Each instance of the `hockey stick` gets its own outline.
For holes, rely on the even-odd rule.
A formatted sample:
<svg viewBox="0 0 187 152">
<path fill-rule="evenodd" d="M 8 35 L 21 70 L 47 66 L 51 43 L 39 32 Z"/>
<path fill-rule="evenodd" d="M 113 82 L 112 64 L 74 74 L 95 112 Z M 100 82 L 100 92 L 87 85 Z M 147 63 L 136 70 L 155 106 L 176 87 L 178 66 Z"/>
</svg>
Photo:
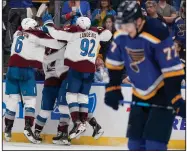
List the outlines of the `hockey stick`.
<svg viewBox="0 0 187 152">
<path fill-rule="evenodd" d="M 147 107 L 160 108 L 171 110 L 172 110 L 176 111 L 172 108 L 174 107 L 169 106 L 165 107 L 167 106 L 164 106 L 152 104 L 142 102 L 138 102 L 132 101 L 133 102 L 129 101 L 120 100 L 119 103 L 122 104 L 126 104 L 135 105 L 143 107 Z"/>
<path fill-rule="evenodd" d="M 24 108 L 24 104 L 22 95 L 20 85 L 19 86 L 20 98 L 22 104 L 22 108 Z"/>
</svg>

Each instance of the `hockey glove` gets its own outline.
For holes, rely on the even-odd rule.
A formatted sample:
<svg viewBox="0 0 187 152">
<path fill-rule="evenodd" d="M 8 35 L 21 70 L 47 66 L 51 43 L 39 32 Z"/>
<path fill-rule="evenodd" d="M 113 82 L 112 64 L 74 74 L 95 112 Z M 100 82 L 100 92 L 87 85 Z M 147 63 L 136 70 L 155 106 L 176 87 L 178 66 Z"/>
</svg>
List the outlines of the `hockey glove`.
<svg viewBox="0 0 187 152">
<path fill-rule="evenodd" d="M 181 98 L 177 100 L 173 105 L 174 108 L 178 116 L 183 117 L 181 118 L 186 118 L 186 102 Z"/>
<path fill-rule="evenodd" d="M 120 86 L 122 79 L 123 70 L 108 70 L 109 74 L 110 80 L 109 84 L 106 85 L 105 102 L 105 104 L 111 107 L 115 110 L 118 110 L 119 105 L 119 101 L 122 100 L 123 100 L 123 96 L 121 92 L 121 86 Z"/>
<path fill-rule="evenodd" d="M 43 24 L 44 26 L 48 24 L 54 24 L 52 16 L 49 14 L 45 13 L 42 17 Z"/>
<path fill-rule="evenodd" d="M 123 100 L 123 96 L 121 92 L 121 87 L 119 86 L 111 86 L 111 87 L 107 85 L 106 87 L 105 100 L 105 104 L 111 107 L 115 110 L 118 110 L 119 106 L 119 101 L 122 100 Z"/>
<path fill-rule="evenodd" d="M 41 28 L 40 26 L 40 30 L 44 32 L 44 33 L 48 33 L 48 30 L 46 26 L 42 26 Z"/>
<path fill-rule="evenodd" d="M 172 105 L 172 106 L 176 112 L 178 116 L 182 116 L 180 117 L 185 118 L 186 116 L 186 104 L 184 100 L 182 99 L 181 92 L 181 83 L 183 78 L 183 74 L 182 76 L 178 76 L 166 78 L 164 79 L 165 87 L 164 85 L 166 96 L 167 94 L 168 101 L 170 101 Z"/>
</svg>

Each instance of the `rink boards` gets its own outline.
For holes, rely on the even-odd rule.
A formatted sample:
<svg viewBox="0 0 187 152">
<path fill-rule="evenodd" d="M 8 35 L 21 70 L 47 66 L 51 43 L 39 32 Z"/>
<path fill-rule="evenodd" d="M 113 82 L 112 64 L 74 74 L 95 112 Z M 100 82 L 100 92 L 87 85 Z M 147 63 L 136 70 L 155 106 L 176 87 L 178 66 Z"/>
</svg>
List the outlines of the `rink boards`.
<svg viewBox="0 0 187 152">
<path fill-rule="evenodd" d="M 90 106 L 94 112 L 94 115 L 103 128 L 105 132 L 102 138 L 98 140 L 94 140 L 91 136 L 92 136 L 92 129 L 88 124 L 88 128 L 84 135 L 79 139 L 72 140 L 72 144 L 81 145 L 87 145 L 110 146 L 121 146 L 127 144 L 127 138 L 125 138 L 126 134 L 128 119 L 130 109 L 130 105 L 125 105 L 117 111 L 115 111 L 105 105 L 104 100 L 105 86 L 102 84 L 93 84 L 90 93 L 89 100 L 91 104 Z M 173 125 L 173 129 L 169 146 L 170 149 L 185 149 L 185 137 L 186 121 L 177 116 Z M 28 142 L 24 136 L 22 132 L 24 127 L 24 111 L 22 107 L 21 103 L 18 104 L 15 123 L 13 129 L 13 135 L 12 142 Z M 56 134 L 57 130 L 58 121 L 59 115 L 58 107 L 55 107 L 53 112 L 45 127 L 42 133 L 43 138 L 45 143 L 51 143 L 52 137 Z M 43 86 L 43 82 L 37 82 L 37 88 L 38 94 L 37 98 L 36 115 L 39 112 L 41 103 L 42 92 Z M 123 85 L 122 89 L 125 101 L 131 101 L 132 90 L 130 85 Z M 4 89 L 5 85 L 3 82 L 3 117 L 5 112 L 6 104 L 6 100 L 7 96 L 4 93 Z M 185 99 L 185 88 L 182 88 L 182 95 Z"/>
</svg>

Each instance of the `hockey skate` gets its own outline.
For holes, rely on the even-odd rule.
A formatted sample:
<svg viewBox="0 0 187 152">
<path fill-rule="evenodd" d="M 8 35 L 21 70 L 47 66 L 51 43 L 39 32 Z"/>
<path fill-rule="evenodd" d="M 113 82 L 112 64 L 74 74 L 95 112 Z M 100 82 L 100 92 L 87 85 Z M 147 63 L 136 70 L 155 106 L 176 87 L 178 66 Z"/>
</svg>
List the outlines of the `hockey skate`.
<svg viewBox="0 0 187 152">
<path fill-rule="evenodd" d="M 40 131 L 35 130 L 34 134 L 35 138 L 35 139 L 37 142 L 37 144 L 40 144 L 42 142 L 42 138 L 40 136 Z"/>
<path fill-rule="evenodd" d="M 11 128 L 10 128 L 6 126 L 5 128 L 5 132 L 4 135 L 5 141 L 9 142 L 10 141 L 12 136 L 11 133 Z"/>
<path fill-rule="evenodd" d="M 79 122 L 75 122 L 74 125 L 73 129 L 70 131 L 69 136 L 70 134 L 70 139 L 71 139 L 75 138 L 79 136 L 84 132 L 86 131 L 86 124 L 85 123 L 81 123 L 79 120 Z"/>
<path fill-rule="evenodd" d="M 25 120 L 26 122 L 26 124 L 24 130 L 24 134 L 27 139 L 31 142 L 35 144 L 37 144 L 41 142 L 37 141 L 32 131 L 29 120 Z"/>
<path fill-rule="evenodd" d="M 98 123 L 97 125 L 93 127 L 93 131 L 94 129 L 92 136 L 93 138 L 97 140 L 98 139 L 104 134 L 104 131 Z"/>
<path fill-rule="evenodd" d="M 92 137 L 97 140 L 98 139 L 103 135 L 104 131 L 101 127 L 97 122 L 95 118 L 93 117 L 89 122 L 89 123 L 93 128 L 93 132 Z"/>
<path fill-rule="evenodd" d="M 58 132 L 56 137 L 53 137 L 53 142 L 52 140 L 53 144 L 62 145 L 71 145 L 71 141 L 68 136 L 68 133 L 66 132 L 62 132 L 60 131 Z"/>
</svg>

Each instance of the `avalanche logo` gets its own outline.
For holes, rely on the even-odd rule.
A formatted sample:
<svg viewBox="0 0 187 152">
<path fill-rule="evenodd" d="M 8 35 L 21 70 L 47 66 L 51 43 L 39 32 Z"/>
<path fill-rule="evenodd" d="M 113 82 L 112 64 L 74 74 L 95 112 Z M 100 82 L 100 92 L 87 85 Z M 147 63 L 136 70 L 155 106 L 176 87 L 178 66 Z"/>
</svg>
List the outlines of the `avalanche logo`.
<svg viewBox="0 0 187 152">
<path fill-rule="evenodd" d="M 94 93 L 92 94 L 90 94 L 89 97 L 88 112 L 90 113 L 94 113 L 96 107 L 97 101 L 96 94 Z M 60 115 L 59 111 L 58 106 L 55 105 L 53 112 L 51 114 L 51 120 L 59 120 L 60 116 Z"/>
</svg>

